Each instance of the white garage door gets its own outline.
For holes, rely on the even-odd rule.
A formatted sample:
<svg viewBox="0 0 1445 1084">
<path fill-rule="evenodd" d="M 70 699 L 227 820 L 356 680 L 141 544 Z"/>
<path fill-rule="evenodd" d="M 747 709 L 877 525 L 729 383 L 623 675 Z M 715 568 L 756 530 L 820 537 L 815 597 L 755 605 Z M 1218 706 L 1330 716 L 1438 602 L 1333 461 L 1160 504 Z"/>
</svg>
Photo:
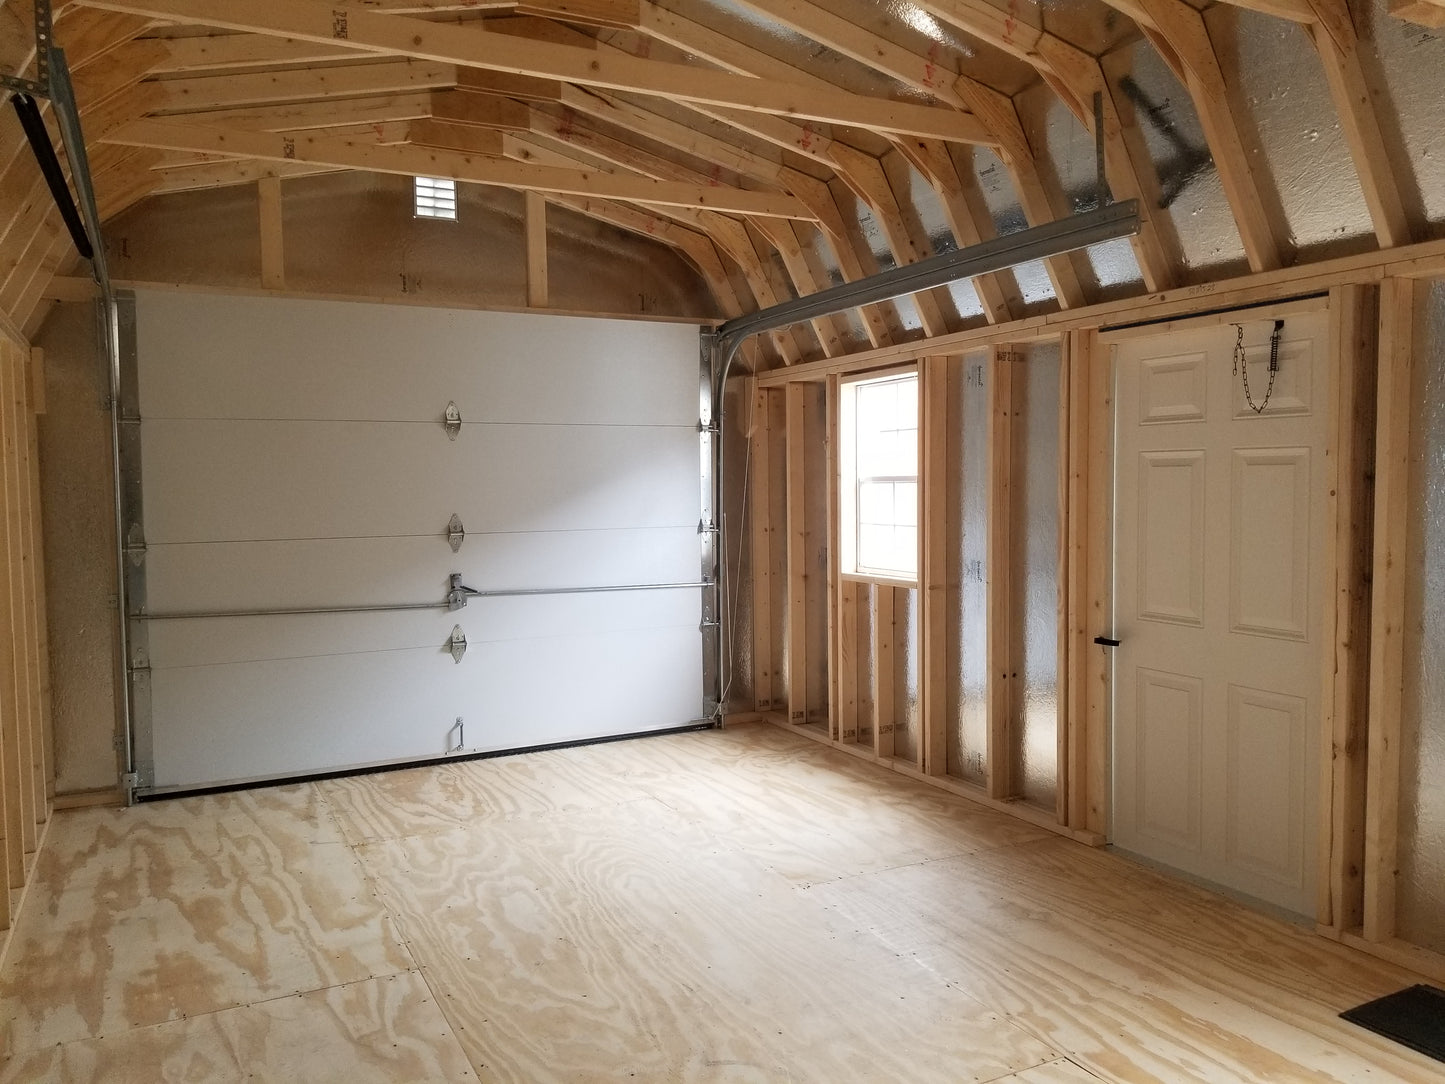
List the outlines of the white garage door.
<svg viewBox="0 0 1445 1084">
<path fill-rule="evenodd" d="M 135 301 L 144 577 L 137 632 L 136 737 L 141 794 L 555 743 L 683 726 L 703 714 L 701 592 L 695 586 L 597 592 L 593 588 L 695 583 L 699 578 L 698 330 L 682 325 L 423 309 L 331 302 L 144 292 Z M 454 572 L 473 590 L 503 592 L 449 612 L 444 603 Z M 455 553 L 447 527 L 455 514 L 466 533 Z M 454 435 L 443 422 L 450 403 L 462 418 Z M 456 630 L 467 644 L 458 662 L 452 650 Z"/>
</svg>

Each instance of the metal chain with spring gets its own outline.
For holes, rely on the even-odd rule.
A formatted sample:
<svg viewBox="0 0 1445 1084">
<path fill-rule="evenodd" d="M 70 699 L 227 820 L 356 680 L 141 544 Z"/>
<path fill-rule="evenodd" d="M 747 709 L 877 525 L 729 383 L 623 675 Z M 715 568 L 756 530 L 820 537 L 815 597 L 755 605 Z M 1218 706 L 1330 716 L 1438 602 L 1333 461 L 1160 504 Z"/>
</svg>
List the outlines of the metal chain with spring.
<svg viewBox="0 0 1445 1084">
<path fill-rule="evenodd" d="M 1255 414 L 1262 414 L 1270 401 L 1279 367 L 1278 355 L 1280 342 L 1280 337 L 1284 324 L 1284 320 L 1275 320 L 1270 342 L 1269 380 L 1263 400 L 1257 404 L 1253 401 L 1249 384 L 1246 354 L 1243 341 L 1244 337 L 1244 329 L 1242 324 L 1235 324 L 1237 337 L 1233 355 L 1234 367 L 1234 375 L 1242 375 L 1246 403 Z"/>
</svg>

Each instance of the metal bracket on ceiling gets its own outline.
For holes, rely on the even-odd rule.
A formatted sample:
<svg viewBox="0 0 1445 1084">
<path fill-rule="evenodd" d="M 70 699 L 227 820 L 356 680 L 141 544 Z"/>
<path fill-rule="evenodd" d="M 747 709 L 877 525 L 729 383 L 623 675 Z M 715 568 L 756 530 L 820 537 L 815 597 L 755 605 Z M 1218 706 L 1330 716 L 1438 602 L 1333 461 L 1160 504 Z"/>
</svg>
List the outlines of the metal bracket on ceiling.
<svg viewBox="0 0 1445 1084">
<path fill-rule="evenodd" d="M 449 440 L 455 441 L 460 431 L 462 420 L 460 412 L 455 402 L 449 402 L 444 412 L 443 419 L 444 427 Z"/>
<path fill-rule="evenodd" d="M 453 553 L 458 553 L 465 538 L 465 529 L 459 515 L 454 513 L 447 524 L 447 538 Z"/>
<path fill-rule="evenodd" d="M 49 98 L 51 94 L 50 79 L 50 51 L 53 41 L 53 21 L 49 0 L 34 0 L 33 6 L 35 30 L 36 77 L 33 81 L 18 74 L 0 74 L 0 88 L 37 97 Z"/>
</svg>

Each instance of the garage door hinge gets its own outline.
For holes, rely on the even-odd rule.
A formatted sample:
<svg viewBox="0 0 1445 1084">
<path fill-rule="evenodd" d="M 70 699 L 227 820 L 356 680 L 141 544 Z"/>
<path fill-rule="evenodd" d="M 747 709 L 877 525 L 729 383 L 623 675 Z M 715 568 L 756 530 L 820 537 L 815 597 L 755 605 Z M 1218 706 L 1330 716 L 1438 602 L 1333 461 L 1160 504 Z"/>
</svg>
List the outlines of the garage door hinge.
<svg viewBox="0 0 1445 1084">
<path fill-rule="evenodd" d="M 138 772 L 122 773 L 121 784 L 122 788 L 128 791 L 132 791 L 136 789 L 140 786 L 140 777 Z"/>
<path fill-rule="evenodd" d="M 449 402 L 443 416 L 444 427 L 449 439 L 455 441 L 461 428 L 462 419 L 460 412 L 455 402 Z"/>
<path fill-rule="evenodd" d="M 461 626 L 456 625 L 449 640 L 449 649 L 455 663 L 460 663 L 466 652 L 468 646 L 466 638 Z"/>
<path fill-rule="evenodd" d="M 147 553 L 147 547 L 145 543 L 142 529 L 139 524 L 132 524 L 127 534 L 127 540 L 124 551 L 131 563 L 138 567 L 143 564 Z"/>
<path fill-rule="evenodd" d="M 459 515 L 454 513 L 449 520 L 447 527 L 447 536 L 450 547 L 454 553 L 459 552 L 465 537 L 465 529 Z"/>
</svg>

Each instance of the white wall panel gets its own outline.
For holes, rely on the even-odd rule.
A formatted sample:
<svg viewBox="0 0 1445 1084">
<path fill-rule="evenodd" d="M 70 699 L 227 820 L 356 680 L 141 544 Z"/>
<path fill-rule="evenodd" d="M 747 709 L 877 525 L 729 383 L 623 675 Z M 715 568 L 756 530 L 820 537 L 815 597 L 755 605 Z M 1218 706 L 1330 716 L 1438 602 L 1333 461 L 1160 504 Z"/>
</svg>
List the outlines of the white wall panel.
<svg viewBox="0 0 1445 1084">
<path fill-rule="evenodd" d="M 147 610 L 153 614 L 443 601 L 452 571 L 478 590 L 605 586 L 699 579 L 698 337 L 695 327 L 273 299 L 147 293 L 137 303 Z M 682 725 L 702 714 L 701 592 L 694 589 L 474 598 L 464 609 L 155 620 L 147 623 L 151 710 L 142 747 L 153 755 L 153 787 L 174 788 L 329 771 L 364 765 L 531 746 Z M 450 441 L 440 419 L 449 400 L 462 410 L 463 429 Z M 460 515 L 468 535 L 454 554 L 444 533 L 452 513 Z M 470 645 L 460 664 L 452 660 L 447 640 L 460 624 Z M 465 719 L 465 749 L 454 749 L 458 717 Z"/>
</svg>

